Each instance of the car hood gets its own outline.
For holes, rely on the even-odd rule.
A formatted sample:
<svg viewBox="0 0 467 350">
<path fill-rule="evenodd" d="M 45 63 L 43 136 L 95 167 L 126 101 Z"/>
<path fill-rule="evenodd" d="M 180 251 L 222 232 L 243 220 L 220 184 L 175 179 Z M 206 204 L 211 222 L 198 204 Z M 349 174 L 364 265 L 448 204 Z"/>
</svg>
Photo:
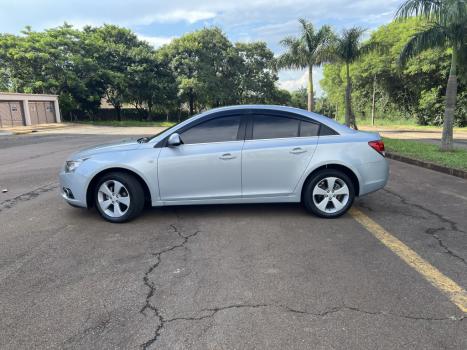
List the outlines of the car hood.
<svg viewBox="0 0 467 350">
<path fill-rule="evenodd" d="M 139 148 L 141 144 L 135 139 L 128 139 L 117 142 L 103 144 L 83 149 L 77 152 L 72 155 L 71 159 L 79 159 L 89 157 L 93 155 L 104 153 L 113 152 L 117 152 L 133 150 Z"/>
</svg>

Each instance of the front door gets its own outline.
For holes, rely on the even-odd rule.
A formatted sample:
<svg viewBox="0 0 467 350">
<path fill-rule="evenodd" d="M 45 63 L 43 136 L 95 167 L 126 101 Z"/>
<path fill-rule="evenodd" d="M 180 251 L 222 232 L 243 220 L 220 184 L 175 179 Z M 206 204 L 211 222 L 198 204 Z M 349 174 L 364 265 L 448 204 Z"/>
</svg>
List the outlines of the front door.
<svg viewBox="0 0 467 350">
<path fill-rule="evenodd" d="M 244 141 L 243 136 L 239 135 L 241 116 L 231 115 L 211 119 L 196 125 L 180 133 L 183 144 L 172 147 L 164 147 L 160 153 L 157 167 L 161 200 L 166 201 L 216 200 L 221 199 L 236 198 L 241 196 L 241 153 Z"/>
<path fill-rule="evenodd" d="M 312 157 L 317 144 L 319 127 L 318 123 L 313 123 L 290 117 L 274 115 L 252 114 L 247 138 L 245 142 L 242 153 L 242 192 L 244 198 L 261 197 L 274 197 L 289 196 L 294 192 Z"/>
</svg>

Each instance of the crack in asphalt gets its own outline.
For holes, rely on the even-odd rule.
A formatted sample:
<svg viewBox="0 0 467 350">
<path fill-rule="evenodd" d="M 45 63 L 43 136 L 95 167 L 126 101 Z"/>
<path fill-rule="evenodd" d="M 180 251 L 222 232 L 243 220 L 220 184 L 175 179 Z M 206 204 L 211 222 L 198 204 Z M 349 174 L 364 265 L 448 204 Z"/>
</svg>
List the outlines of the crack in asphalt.
<svg viewBox="0 0 467 350">
<path fill-rule="evenodd" d="M 75 342 L 84 338 L 89 334 L 100 334 L 105 331 L 105 330 L 111 321 L 111 313 L 107 309 L 104 304 L 105 317 L 99 320 L 94 324 L 85 328 L 84 330 L 65 340 L 63 344 L 75 343 Z M 86 323 L 90 320 L 91 316 L 90 314 L 84 323 Z"/>
<path fill-rule="evenodd" d="M 455 317 L 457 316 L 443 317 L 429 317 L 400 314 L 384 311 L 372 311 L 350 306 L 337 306 L 328 308 L 320 312 L 312 312 L 305 310 L 295 309 L 286 305 L 278 304 L 234 304 L 223 306 L 202 309 L 196 313 L 200 316 L 181 316 L 170 318 L 163 315 L 158 307 L 150 301 L 155 294 L 157 288 L 155 283 L 150 280 L 150 276 L 153 271 L 158 268 L 162 261 L 162 255 L 180 248 L 185 248 L 186 243 L 192 238 L 196 236 L 200 231 L 196 231 L 188 235 L 183 234 L 175 224 L 168 225 L 173 232 L 182 240 L 178 243 L 162 249 L 157 252 L 152 254 L 156 261 L 148 268 L 144 275 L 143 280 L 144 284 L 148 289 L 144 305 L 139 312 L 146 316 L 149 309 L 159 322 L 152 338 L 139 346 L 143 349 L 147 349 L 159 339 L 163 330 L 168 324 L 179 321 L 195 322 L 213 318 L 220 312 L 238 309 L 275 308 L 286 312 L 304 315 L 314 317 L 325 317 L 336 313 L 345 312 L 353 312 L 373 316 L 389 316 L 414 321 L 461 322 L 465 320 L 467 316 Z M 389 193 L 397 197 L 406 205 L 412 205 L 436 217 L 441 221 L 449 225 L 452 230 L 459 232 L 465 232 L 458 229 L 456 223 L 418 204 L 409 203 L 406 199 L 396 193 L 385 189 Z M 464 259 L 458 256 L 445 245 L 436 233 L 446 229 L 442 227 L 429 232 L 433 237 L 437 239 L 440 246 L 451 255 L 461 260 L 466 263 Z M 178 214 L 176 213 L 177 219 L 180 219 Z"/>
<path fill-rule="evenodd" d="M 0 203 L 0 212 L 6 209 L 10 209 L 15 206 L 20 202 L 28 201 L 37 197 L 44 193 L 49 192 L 58 188 L 58 183 L 52 183 L 37 188 L 33 190 L 19 195 L 11 199 L 6 200 Z"/>
<path fill-rule="evenodd" d="M 178 237 L 182 239 L 181 243 L 173 245 L 169 247 L 163 249 L 153 254 L 156 260 L 154 264 L 152 264 L 146 272 L 143 278 L 144 285 L 149 289 L 148 293 L 146 296 L 145 305 L 141 308 L 140 313 L 146 316 L 146 311 L 151 310 L 156 317 L 158 319 L 159 323 L 156 329 L 153 337 L 140 346 L 141 348 L 146 349 L 154 343 L 159 337 L 161 332 L 164 327 L 165 323 L 167 322 L 162 315 L 156 305 L 151 303 L 151 299 L 154 295 L 156 291 L 156 287 L 155 283 L 150 280 L 149 275 L 160 265 L 161 261 L 161 256 L 166 253 L 170 252 L 178 248 L 184 247 L 184 245 L 188 242 L 190 238 L 194 237 L 201 231 L 196 231 L 193 233 L 188 235 L 184 235 L 175 225 L 171 224 L 169 227 L 173 230 L 172 231 L 178 235 Z"/>
<path fill-rule="evenodd" d="M 451 220 L 446 218 L 442 215 L 427 208 L 422 205 L 416 203 L 410 202 L 405 198 L 399 194 L 385 188 L 382 190 L 388 193 L 399 199 L 404 205 L 412 206 L 417 208 L 435 217 L 442 223 L 449 226 L 451 231 L 465 234 L 466 232 L 458 228 L 457 223 Z M 461 256 L 456 253 L 446 245 L 438 234 L 438 232 L 445 231 L 446 227 L 433 227 L 425 230 L 426 234 L 431 236 L 437 241 L 439 245 L 447 254 L 461 262 L 467 266 L 467 260 Z"/>
<path fill-rule="evenodd" d="M 430 235 L 436 239 L 440 247 L 441 247 L 450 255 L 458 259 L 467 265 L 467 260 L 462 257 L 454 252 L 447 246 L 445 244 L 442 240 L 437 234 L 439 232 L 444 231 L 447 229 L 444 227 L 441 227 L 437 228 L 429 228 L 425 230 L 426 234 Z"/>
<path fill-rule="evenodd" d="M 444 317 L 440 318 L 430 317 L 416 316 L 401 314 L 394 313 L 382 311 L 371 311 L 349 306 L 342 306 L 332 307 L 321 312 L 317 313 L 306 311 L 294 309 L 284 305 L 279 306 L 290 312 L 318 317 L 323 317 L 335 313 L 348 311 L 351 312 L 356 312 L 369 315 L 384 316 L 391 316 L 411 320 L 434 321 L 463 321 L 467 316 L 455 317 Z"/>
<path fill-rule="evenodd" d="M 222 311 L 228 311 L 234 309 L 241 309 L 272 308 L 280 309 L 287 312 L 314 317 L 325 317 L 336 313 L 345 312 L 353 312 L 373 316 L 390 316 L 415 321 L 426 321 L 430 322 L 435 321 L 441 322 L 445 321 L 456 322 L 463 322 L 467 317 L 465 316 L 457 317 L 453 316 L 449 317 L 428 317 L 407 315 L 381 311 L 371 311 L 349 306 L 340 306 L 332 307 L 320 312 L 313 312 L 302 310 L 292 308 L 286 305 L 279 304 L 233 304 L 233 305 L 211 308 L 202 309 L 199 313 L 203 313 L 207 312 L 207 314 L 201 316 L 187 317 L 178 317 L 166 319 L 163 319 L 163 324 L 164 326 L 169 323 L 180 321 L 189 321 L 187 322 L 200 321 L 212 318 L 218 313 Z"/>
</svg>

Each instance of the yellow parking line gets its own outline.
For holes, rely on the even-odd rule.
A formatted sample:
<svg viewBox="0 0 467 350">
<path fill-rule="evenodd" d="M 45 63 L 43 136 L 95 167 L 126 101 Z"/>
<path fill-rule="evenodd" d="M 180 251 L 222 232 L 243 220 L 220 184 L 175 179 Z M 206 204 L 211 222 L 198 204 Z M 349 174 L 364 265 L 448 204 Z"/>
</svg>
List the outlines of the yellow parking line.
<svg viewBox="0 0 467 350">
<path fill-rule="evenodd" d="M 452 280 L 443 274 L 436 268 L 421 257 L 414 251 L 398 239 L 392 235 L 382 227 L 358 209 L 352 208 L 349 212 L 353 218 L 363 226 L 371 233 L 382 243 L 401 258 L 405 262 L 419 273 L 435 287 L 445 294 L 458 308 L 467 314 L 467 292 Z"/>
</svg>

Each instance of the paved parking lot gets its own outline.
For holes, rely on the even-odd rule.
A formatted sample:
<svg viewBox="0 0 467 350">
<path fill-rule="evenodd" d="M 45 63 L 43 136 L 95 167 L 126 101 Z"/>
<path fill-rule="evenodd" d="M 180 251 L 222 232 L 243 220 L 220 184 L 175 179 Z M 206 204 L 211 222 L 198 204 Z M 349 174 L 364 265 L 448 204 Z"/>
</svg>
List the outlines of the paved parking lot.
<svg viewBox="0 0 467 350">
<path fill-rule="evenodd" d="M 80 148 L 123 138 L 118 135 L 66 134 L 56 133 L 0 137 L 0 190 L 6 188 L 8 192 L 0 194 L 0 349 L 65 348 L 99 349 L 132 348 L 167 349 L 467 349 L 467 321 L 462 299 L 467 285 L 467 181 L 397 162 L 391 162 L 391 177 L 387 189 L 356 200 L 355 209 L 362 214 L 462 290 L 452 296 L 436 284 L 440 279 L 412 266 L 382 242 L 370 225 L 364 226 L 350 213 L 337 220 L 325 220 L 310 216 L 299 205 L 189 206 L 146 210 L 142 217 L 128 224 L 116 225 L 101 220 L 96 212 L 72 208 L 59 198 L 56 174 L 68 154 Z"/>
</svg>

